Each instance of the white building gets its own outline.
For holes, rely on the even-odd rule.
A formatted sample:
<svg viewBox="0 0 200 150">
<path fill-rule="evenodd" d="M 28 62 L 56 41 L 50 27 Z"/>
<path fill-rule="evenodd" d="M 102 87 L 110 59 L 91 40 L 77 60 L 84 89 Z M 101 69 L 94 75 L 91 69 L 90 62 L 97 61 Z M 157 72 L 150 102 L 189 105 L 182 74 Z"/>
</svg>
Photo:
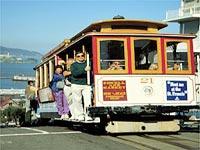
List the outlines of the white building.
<svg viewBox="0 0 200 150">
<path fill-rule="evenodd" d="M 9 53 L 9 52 L 6 54 L 0 54 L 1 59 L 2 57 L 6 57 L 7 58 L 12 57 Z"/>
<path fill-rule="evenodd" d="M 194 45 L 194 51 L 200 53 L 200 0 L 181 0 L 181 4 L 179 9 L 175 10 L 170 10 L 166 12 L 166 19 L 163 21 L 172 22 L 178 22 L 180 25 L 180 33 L 183 34 L 193 34 L 197 35 L 197 39 L 196 37 L 193 41 Z"/>
</svg>

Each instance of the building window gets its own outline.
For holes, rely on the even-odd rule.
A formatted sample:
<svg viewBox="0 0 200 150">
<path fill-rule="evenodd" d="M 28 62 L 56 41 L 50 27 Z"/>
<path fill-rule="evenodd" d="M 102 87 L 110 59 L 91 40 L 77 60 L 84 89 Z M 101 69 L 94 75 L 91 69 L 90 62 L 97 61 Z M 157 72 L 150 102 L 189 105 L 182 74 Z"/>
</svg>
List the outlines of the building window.
<svg viewBox="0 0 200 150">
<path fill-rule="evenodd" d="M 184 0 L 185 4 L 186 3 L 194 2 L 196 0 Z M 198 3 L 198 0 L 197 1 Z"/>
<path fill-rule="evenodd" d="M 188 44 L 186 42 L 178 41 L 167 41 L 166 44 L 167 60 L 167 70 L 178 70 L 176 71 L 183 70 L 188 70 Z"/>
</svg>

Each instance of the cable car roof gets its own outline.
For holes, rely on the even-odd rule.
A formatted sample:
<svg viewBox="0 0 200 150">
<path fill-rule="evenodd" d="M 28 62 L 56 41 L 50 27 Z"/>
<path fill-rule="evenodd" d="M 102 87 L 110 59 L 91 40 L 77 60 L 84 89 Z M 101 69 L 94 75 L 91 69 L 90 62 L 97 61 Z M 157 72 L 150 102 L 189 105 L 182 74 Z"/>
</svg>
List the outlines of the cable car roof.
<svg viewBox="0 0 200 150">
<path fill-rule="evenodd" d="M 157 33 L 157 31 L 168 26 L 166 23 L 162 22 L 153 21 L 147 20 L 139 20 L 121 19 L 111 19 L 109 20 L 104 20 L 93 23 L 71 38 L 71 40 L 74 40 L 79 37 L 86 33 L 91 32 L 115 32 L 126 33 L 130 33 L 131 29 L 133 31 L 132 33 L 136 32 L 137 33 L 136 31 L 139 31 L 140 33 L 144 32 L 151 33 Z"/>
<path fill-rule="evenodd" d="M 145 31 L 141 29 L 145 29 L 144 28 L 147 30 L 150 29 L 150 31 L 146 31 L 145 33 L 157 33 L 157 30 L 159 30 L 167 26 L 167 24 L 162 22 L 153 21 L 147 20 L 136 20 L 124 19 L 124 17 L 120 16 L 115 16 L 113 19 L 105 20 L 98 21 L 93 23 L 84 29 L 69 40 L 65 40 L 46 54 L 43 58 L 47 57 L 52 54 L 58 49 L 64 46 L 64 45 L 68 45 L 72 41 L 74 41 L 86 34 L 90 32 L 103 33 L 121 33 L 119 34 L 128 33 L 141 33 Z M 114 28 L 115 30 L 111 31 L 113 30 L 110 28 Z M 117 29 L 119 30 L 116 30 Z M 127 29 L 129 30 L 126 30 Z M 152 30 L 153 29 L 155 30 Z M 136 32 L 137 31 L 139 32 Z"/>
<path fill-rule="evenodd" d="M 46 54 L 43 57 L 44 62 L 41 62 L 37 67 L 44 63 L 46 61 L 51 58 L 56 54 L 69 47 L 78 41 L 85 37 L 95 35 L 104 35 L 104 36 L 108 35 L 113 36 L 117 35 L 126 36 L 143 36 L 162 37 L 174 37 L 179 38 L 177 37 L 190 38 L 195 38 L 195 36 L 190 34 L 186 35 L 180 34 L 168 34 L 158 33 L 158 29 L 159 30 L 168 26 L 166 23 L 154 21 L 144 20 L 132 20 L 120 18 L 121 19 L 116 19 L 104 20 L 93 23 L 87 27 L 70 39 L 66 39 L 61 43 Z M 148 30 L 143 30 L 145 28 Z M 129 28 L 128 29 L 128 30 L 125 29 Z"/>
</svg>

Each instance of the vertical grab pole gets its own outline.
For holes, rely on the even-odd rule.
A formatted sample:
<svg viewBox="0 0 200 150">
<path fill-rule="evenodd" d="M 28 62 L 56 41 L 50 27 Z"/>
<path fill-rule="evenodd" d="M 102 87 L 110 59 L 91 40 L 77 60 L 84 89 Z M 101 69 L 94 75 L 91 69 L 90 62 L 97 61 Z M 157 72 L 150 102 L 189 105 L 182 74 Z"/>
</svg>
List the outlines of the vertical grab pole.
<svg viewBox="0 0 200 150">
<path fill-rule="evenodd" d="M 83 46 L 82 44 L 82 52 L 85 54 L 86 53 L 85 48 L 84 44 Z"/>
<path fill-rule="evenodd" d="M 85 48 L 85 47 L 86 46 L 82 45 L 82 52 L 84 53 L 85 57 L 85 59 L 87 59 L 86 55 L 87 55 Z"/>
<path fill-rule="evenodd" d="M 68 54 L 66 54 L 66 62 L 65 60 L 66 65 L 66 69 L 69 70 L 68 58 Z"/>
<path fill-rule="evenodd" d="M 73 50 L 74 56 L 74 61 L 76 61 L 76 52 L 77 51 Z"/>
<path fill-rule="evenodd" d="M 197 55 L 197 69 L 198 77 L 200 77 L 200 55 L 198 53 Z"/>
<path fill-rule="evenodd" d="M 87 85 L 90 85 L 90 71 L 87 71 Z M 87 67 L 89 67 L 90 66 L 89 61 L 89 53 L 86 53 L 86 56 L 87 60 L 86 58 L 87 63 Z"/>
<path fill-rule="evenodd" d="M 66 54 L 66 61 L 68 61 L 68 54 Z"/>
<path fill-rule="evenodd" d="M 197 57 L 197 70 L 196 83 L 196 91 L 197 99 L 197 103 L 200 103 L 200 54 L 198 53 L 196 57 Z"/>
<path fill-rule="evenodd" d="M 59 65 L 58 64 L 58 59 L 57 55 L 54 55 L 55 62 L 55 66 Z"/>
</svg>

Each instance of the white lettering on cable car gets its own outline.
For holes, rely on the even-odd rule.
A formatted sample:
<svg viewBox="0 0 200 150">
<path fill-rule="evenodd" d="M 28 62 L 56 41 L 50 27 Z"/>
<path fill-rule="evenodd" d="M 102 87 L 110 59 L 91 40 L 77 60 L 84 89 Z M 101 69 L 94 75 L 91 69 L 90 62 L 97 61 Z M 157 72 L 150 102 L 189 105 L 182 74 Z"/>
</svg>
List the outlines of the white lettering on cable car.
<svg viewBox="0 0 200 150">
<path fill-rule="evenodd" d="M 187 83 L 187 81 L 174 81 L 168 80 L 166 81 L 167 93 L 167 100 L 173 100 L 177 101 L 180 100 L 187 100 L 188 98 Z"/>
</svg>

